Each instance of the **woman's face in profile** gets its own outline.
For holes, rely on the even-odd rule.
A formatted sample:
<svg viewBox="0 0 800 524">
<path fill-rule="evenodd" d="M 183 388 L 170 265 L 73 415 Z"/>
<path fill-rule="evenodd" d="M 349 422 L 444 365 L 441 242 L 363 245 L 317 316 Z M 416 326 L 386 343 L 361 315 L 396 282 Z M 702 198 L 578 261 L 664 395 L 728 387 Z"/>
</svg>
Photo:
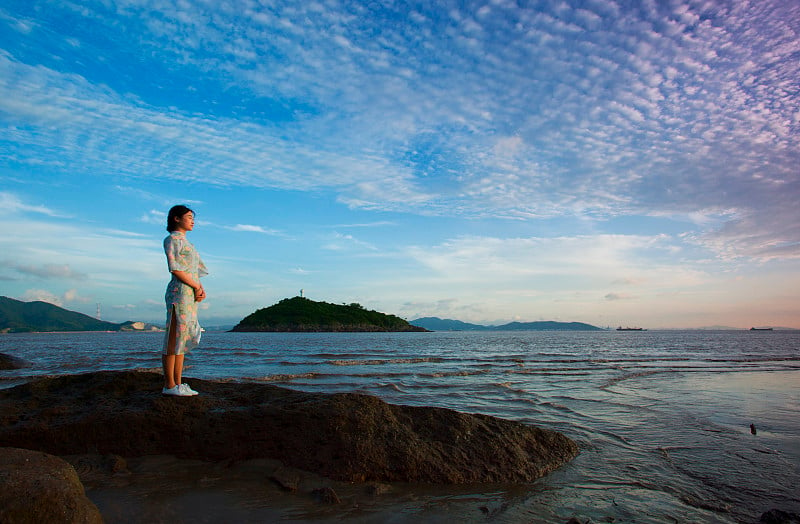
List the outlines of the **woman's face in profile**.
<svg viewBox="0 0 800 524">
<path fill-rule="evenodd" d="M 194 222 L 194 216 L 193 212 L 188 212 L 176 220 L 176 230 L 185 232 L 193 230 Z"/>
</svg>

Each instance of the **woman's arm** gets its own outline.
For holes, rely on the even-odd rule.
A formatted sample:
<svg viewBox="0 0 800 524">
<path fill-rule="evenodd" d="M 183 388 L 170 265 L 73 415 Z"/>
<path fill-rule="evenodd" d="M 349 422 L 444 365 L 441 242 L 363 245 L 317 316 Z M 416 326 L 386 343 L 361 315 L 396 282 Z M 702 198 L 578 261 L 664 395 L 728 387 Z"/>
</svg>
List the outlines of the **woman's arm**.
<svg viewBox="0 0 800 524">
<path fill-rule="evenodd" d="M 195 298 L 196 301 L 199 302 L 205 299 L 205 292 L 199 280 L 195 280 L 189 272 L 183 271 L 175 270 L 171 273 L 176 276 L 176 278 L 186 285 L 190 287 L 194 290 Z"/>
</svg>

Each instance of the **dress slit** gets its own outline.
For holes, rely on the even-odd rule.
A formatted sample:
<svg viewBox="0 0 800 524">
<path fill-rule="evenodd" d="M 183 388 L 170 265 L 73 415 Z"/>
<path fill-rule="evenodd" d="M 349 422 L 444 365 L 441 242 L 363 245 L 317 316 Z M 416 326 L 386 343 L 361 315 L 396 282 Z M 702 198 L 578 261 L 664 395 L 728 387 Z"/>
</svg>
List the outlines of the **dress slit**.
<svg viewBox="0 0 800 524">
<path fill-rule="evenodd" d="M 171 307 L 170 319 L 167 328 L 167 346 L 165 354 L 170 355 L 176 355 L 177 335 L 177 329 L 176 308 L 174 304 L 172 304 Z"/>
</svg>

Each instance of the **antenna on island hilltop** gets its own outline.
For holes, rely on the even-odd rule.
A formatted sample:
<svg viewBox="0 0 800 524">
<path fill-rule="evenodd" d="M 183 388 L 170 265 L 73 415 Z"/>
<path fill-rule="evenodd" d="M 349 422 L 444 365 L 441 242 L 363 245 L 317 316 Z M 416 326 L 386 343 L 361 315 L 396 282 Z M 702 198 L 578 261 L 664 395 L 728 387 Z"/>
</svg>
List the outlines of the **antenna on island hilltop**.
<svg viewBox="0 0 800 524">
<path fill-rule="evenodd" d="M 101 320 L 101 308 L 100 303 L 97 303 L 96 314 L 96 318 L 99 320 Z"/>
<path fill-rule="evenodd" d="M 304 294 L 304 290 L 302 289 L 300 289 L 300 297 L 303 298 Z"/>
</svg>

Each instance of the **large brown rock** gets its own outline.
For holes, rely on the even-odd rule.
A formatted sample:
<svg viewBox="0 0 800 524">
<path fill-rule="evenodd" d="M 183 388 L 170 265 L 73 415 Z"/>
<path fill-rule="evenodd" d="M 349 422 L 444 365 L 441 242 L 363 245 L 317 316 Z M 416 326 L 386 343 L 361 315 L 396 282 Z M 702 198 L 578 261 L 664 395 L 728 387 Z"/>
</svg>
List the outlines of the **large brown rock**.
<svg viewBox="0 0 800 524">
<path fill-rule="evenodd" d="M 179 457 L 211 460 L 278 459 L 285 464 L 336 479 L 350 481 L 398 481 L 448 483 L 491 482 L 529 482 L 556 469 L 578 455 L 577 444 L 560 433 L 489 416 L 466 414 L 447 409 L 391 405 L 371 396 L 356 394 L 316 394 L 300 392 L 265 384 L 191 381 L 201 395 L 193 397 L 167 397 L 160 394 L 163 379 L 157 373 L 131 372 L 104 372 L 48 378 L 0 391 L 0 445 L 25 447 L 62 455 L 92 453 L 132 456 L 171 454 Z"/>
<path fill-rule="evenodd" d="M 19 369 L 27 367 L 31 364 L 23 360 L 13 356 L 4 353 L 0 353 L 0 370 L 8 370 Z"/>
<path fill-rule="evenodd" d="M 98 524 L 104 522 L 97 508 L 85 495 L 84 488 L 72 466 L 60 458 L 36 451 L 12 448 L 0 448 L 0 522 L 17 524 L 64 523 Z"/>
</svg>

